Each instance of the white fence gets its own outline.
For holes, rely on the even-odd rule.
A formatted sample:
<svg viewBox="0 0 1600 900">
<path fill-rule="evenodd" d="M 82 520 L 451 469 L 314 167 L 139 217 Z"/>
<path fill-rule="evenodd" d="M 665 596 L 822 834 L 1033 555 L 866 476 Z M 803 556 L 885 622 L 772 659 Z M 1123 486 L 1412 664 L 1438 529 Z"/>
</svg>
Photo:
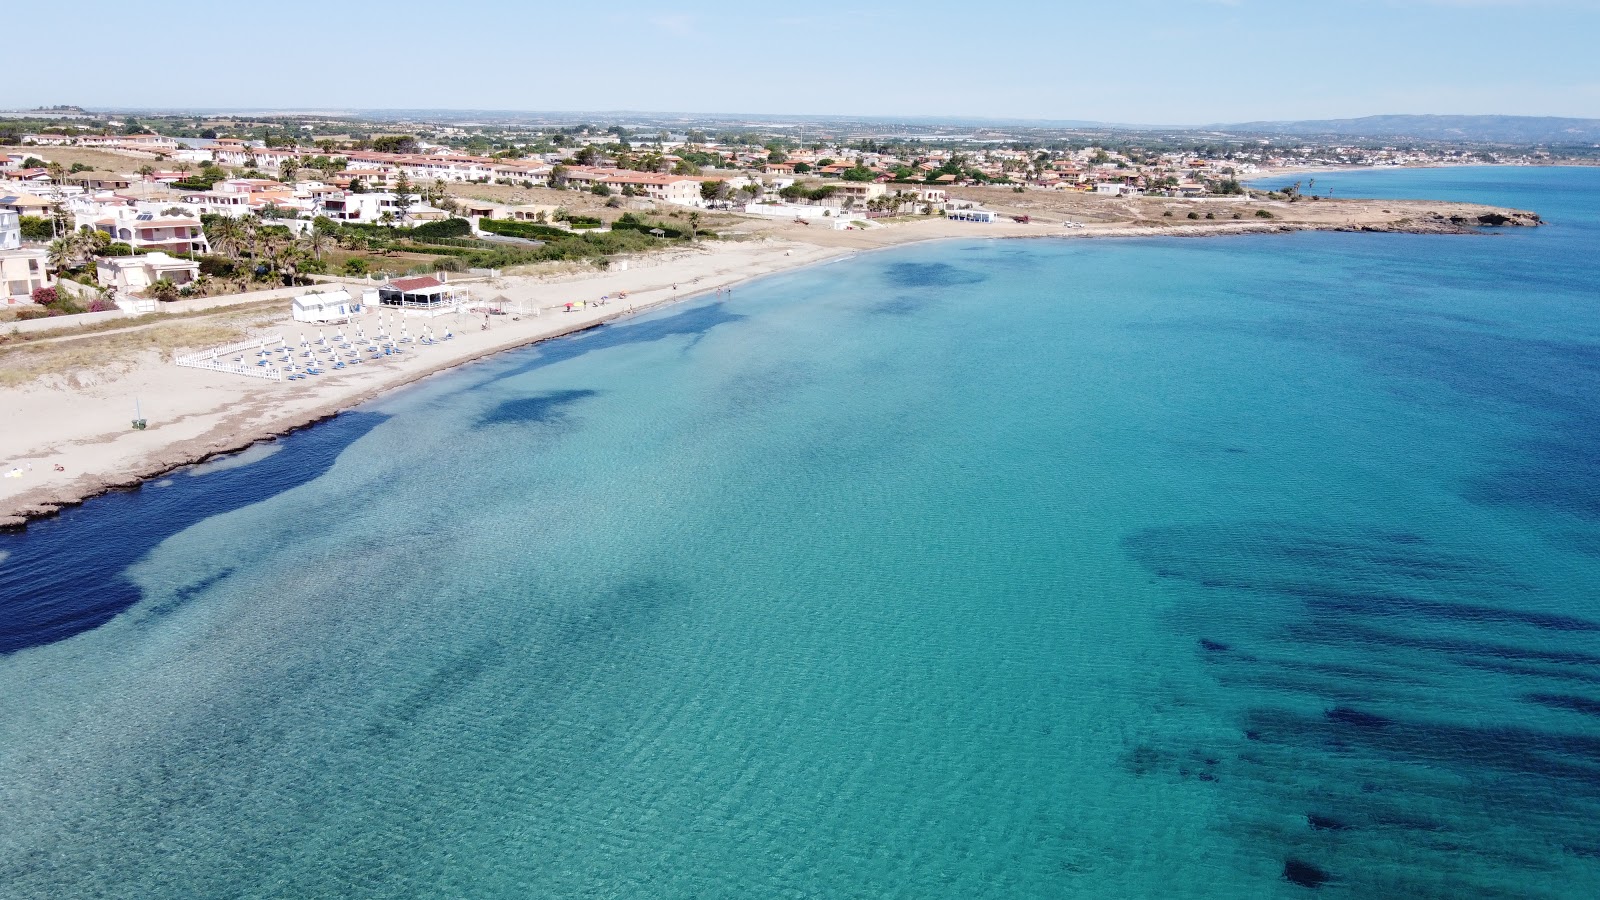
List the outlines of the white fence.
<svg viewBox="0 0 1600 900">
<path fill-rule="evenodd" d="M 178 366 L 203 369 L 275 381 L 283 381 L 283 371 L 272 365 L 263 366 L 237 359 L 247 354 L 257 354 L 266 347 L 282 343 L 281 335 L 247 341 L 176 357 L 175 361 Z"/>
</svg>

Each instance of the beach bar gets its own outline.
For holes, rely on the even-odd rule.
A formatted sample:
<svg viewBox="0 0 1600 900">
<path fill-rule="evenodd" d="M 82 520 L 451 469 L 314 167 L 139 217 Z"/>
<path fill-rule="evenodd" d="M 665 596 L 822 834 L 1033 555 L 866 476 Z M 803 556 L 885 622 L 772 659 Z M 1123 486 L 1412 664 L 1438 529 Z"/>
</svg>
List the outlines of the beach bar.
<svg viewBox="0 0 1600 900">
<path fill-rule="evenodd" d="M 470 302 L 470 292 L 465 286 L 451 285 L 433 276 L 418 276 L 390 280 L 378 287 L 378 302 L 380 307 L 398 310 L 411 315 L 434 316 L 454 313 Z"/>
</svg>

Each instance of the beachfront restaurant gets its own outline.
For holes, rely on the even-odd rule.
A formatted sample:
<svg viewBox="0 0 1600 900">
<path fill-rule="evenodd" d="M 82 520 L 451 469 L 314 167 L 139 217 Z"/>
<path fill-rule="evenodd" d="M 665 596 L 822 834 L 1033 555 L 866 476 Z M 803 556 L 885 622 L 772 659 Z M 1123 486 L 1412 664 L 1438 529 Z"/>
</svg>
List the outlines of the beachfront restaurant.
<svg viewBox="0 0 1600 900">
<path fill-rule="evenodd" d="M 470 301 L 470 291 L 464 286 L 452 285 L 433 276 L 420 276 L 394 279 L 378 286 L 378 307 L 401 311 L 409 315 L 417 315 L 429 317 L 455 313 Z"/>
</svg>

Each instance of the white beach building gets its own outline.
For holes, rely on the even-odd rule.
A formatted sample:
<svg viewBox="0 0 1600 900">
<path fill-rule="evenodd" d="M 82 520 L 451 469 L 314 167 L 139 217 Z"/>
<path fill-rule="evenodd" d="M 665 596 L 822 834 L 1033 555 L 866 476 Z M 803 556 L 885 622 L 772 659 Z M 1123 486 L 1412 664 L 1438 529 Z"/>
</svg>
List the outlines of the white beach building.
<svg viewBox="0 0 1600 900">
<path fill-rule="evenodd" d="M 310 292 L 293 298 L 292 305 L 293 319 L 298 322 L 311 323 L 341 323 L 350 321 L 360 309 L 359 303 L 354 300 L 345 289 L 324 292 Z"/>
<path fill-rule="evenodd" d="M 452 284 L 431 275 L 393 279 L 377 287 L 379 307 L 399 310 L 409 315 L 434 316 L 456 313 L 470 303 L 470 291 L 464 286 Z"/>
</svg>

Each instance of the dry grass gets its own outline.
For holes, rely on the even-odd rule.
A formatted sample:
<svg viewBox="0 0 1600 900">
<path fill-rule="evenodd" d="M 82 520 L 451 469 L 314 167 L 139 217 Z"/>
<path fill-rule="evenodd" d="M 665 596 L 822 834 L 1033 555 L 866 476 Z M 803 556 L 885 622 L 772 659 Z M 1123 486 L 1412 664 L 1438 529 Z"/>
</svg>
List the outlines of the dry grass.
<svg viewBox="0 0 1600 900">
<path fill-rule="evenodd" d="M 162 361 L 169 361 L 177 351 L 204 348 L 238 341 L 244 338 L 247 329 L 234 317 L 212 322 L 172 322 L 153 327 L 62 342 L 26 344 L 0 350 L 0 387 L 17 387 L 47 376 L 60 376 L 77 387 L 80 375 L 125 369 L 131 366 L 141 354 L 154 352 Z"/>
<path fill-rule="evenodd" d="M 447 185 L 447 189 L 452 195 L 489 202 L 509 204 L 532 204 L 560 206 L 575 212 L 587 212 L 603 210 L 608 198 L 597 196 L 587 191 L 559 190 L 541 187 L 527 188 L 516 186 L 489 184 L 452 183 Z"/>
<path fill-rule="evenodd" d="M 22 147 L 17 150 L 48 161 L 57 162 L 68 168 L 77 163 L 90 166 L 94 169 L 103 172 L 112 172 L 127 175 L 135 173 L 143 165 L 152 165 L 158 168 L 171 165 L 155 163 L 150 157 L 139 158 L 133 156 L 93 149 L 73 147 Z"/>
</svg>

